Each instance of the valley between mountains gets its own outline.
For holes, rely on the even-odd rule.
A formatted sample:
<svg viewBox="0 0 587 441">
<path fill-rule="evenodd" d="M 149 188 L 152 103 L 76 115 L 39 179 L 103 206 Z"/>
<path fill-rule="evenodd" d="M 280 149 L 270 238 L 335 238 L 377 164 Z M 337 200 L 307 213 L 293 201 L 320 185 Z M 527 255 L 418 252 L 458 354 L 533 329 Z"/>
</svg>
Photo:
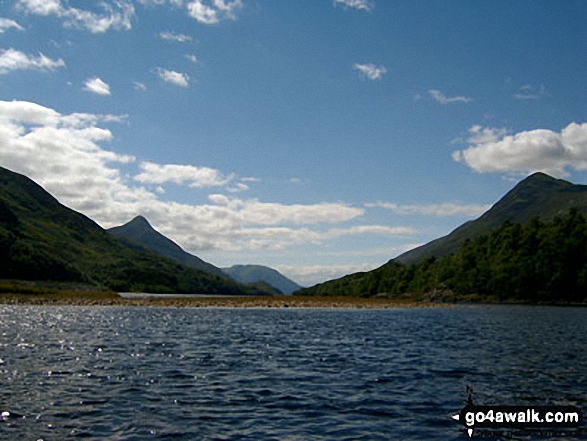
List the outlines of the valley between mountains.
<svg viewBox="0 0 587 441">
<path fill-rule="evenodd" d="M 3 291 L 20 281 L 48 286 L 80 287 L 87 291 L 106 290 L 122 292 L 183 293 L 258 296 L 276 296 L 285 295 L 374 297 L 425 302 L 475 301 L 480 302 L 583 303 L 587 297 L 587 186 L 577 185 L 539 173 L 533 174 L 519 183 L 482 216 L 459 227 L 448 235 L 398 256 L 376 270 L 353 274 L 308 288 L 303 288 L 273 269 L 256 265 L 236 265 L 230 268 L 219 268 L 182 249 L 179 245 L 155 230 L 146 218 L 138 216 L 124 225 L 105 230 L 84 215 L 64 206 L 41 187 L 25 176 L 0 167 L 0 279 L 5 281 Z"/>
</svg>

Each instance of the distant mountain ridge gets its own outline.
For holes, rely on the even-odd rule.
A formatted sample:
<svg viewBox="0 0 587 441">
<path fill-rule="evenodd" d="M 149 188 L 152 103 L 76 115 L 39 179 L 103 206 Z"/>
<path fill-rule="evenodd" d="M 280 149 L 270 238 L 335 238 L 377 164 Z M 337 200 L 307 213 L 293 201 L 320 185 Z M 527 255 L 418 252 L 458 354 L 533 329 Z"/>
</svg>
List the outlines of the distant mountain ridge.
<svg viewBox="0 0 587 441">
<path fill-rule="evenodd" d="M 441 257 L 457 251 L 466 241 L 488 233 L 493 229 L 498 228 L 507 221 L 515 223 L 525 223 L 535 216 L 544 221 L 548 221 L 559 215 L 564 215 L 572 208 L 578 208 L 580 212 L 587 212 L 587 185 L 577 185 L 561 179 L 557 179 L 540 172 L 531 175 L 520 182 L 478 219 L 467 222 L 457 228 L 448 235 L 432 241 L 424 245 L 404 253 L 391 261 L 406 264 L 418 263 L 431 257 Z"/>
<path fill-rule="evenodd" d="M 135 241 L 146 247 L 151 251 L 155 253 L 172 259 L 190 267 L 196 268 L 221 277 L 226 277 L 226 274 L 219 268 L 185 251 L 177 244 L 153 228 L 146 218 L 142 216 L 138 216 L 133 219 L 124 225 L 107 229 L 108 232 L 116 236 L 121 237 Z"/>
<path fill-rule="evenodd" d="M 222 268 L 223 271 L 239 283 L 248 284 L 260 282 L 264 282 L 271 286 L 275 287 L 285 295 L 290 295 L 294 292 L 302 288 L 301 286 L 284 276 L 276 270 L 265 266 L 257 265 L 236 265 L 229 268 Z"/>
<path fill-rule="evenodd" d="M 278 292 L 272 294 L 290 294 L 302 287 L 271 268 L 258 265 L 238 265 L 228 268 L 219 268 L 185 251 L 177 244 L 153 228 L 147 219 L 142 216 L 137 216 L 126 224 L 106 230 L 125 241 L 130 245 L 139 244 L 152 252 L 172 259 L 185 265 L 205 271 L 237 282 L 246 285 L 255 286 L 263 290 L 270 291 L 277 288 Z M 267 286 L 273 287 L 267 290 Z"/>
</svg>

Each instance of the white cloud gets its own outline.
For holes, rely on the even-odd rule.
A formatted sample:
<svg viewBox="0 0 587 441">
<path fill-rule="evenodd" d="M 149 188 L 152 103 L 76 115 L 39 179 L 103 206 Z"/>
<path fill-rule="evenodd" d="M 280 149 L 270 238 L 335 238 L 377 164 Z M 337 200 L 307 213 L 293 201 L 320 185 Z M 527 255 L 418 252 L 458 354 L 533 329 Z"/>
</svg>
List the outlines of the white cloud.
<svg viewBox="0 0 587 441">
<path fill-rule="evenodd" d="M 109 85 L 99 78 L 91 78 L 86 81 L 84 86 L 84 90 L 88 91 L 95 94 L 102 95 L 110 95 L 111 93 Z"/>
<path fill-rule="evenodd" d="M 372 11 L 375 7 L 375 2 L 372 0 L 334 0 L 333 4 L 336 6 L 340 4 L 346 7 L 354 8 L 360 10 Z"/>
<path fill-rule="evenodd" d="M 353 67 L 354 69 L 358 70 L 362 78 L 366 78 L 370 80 L 376 80 L 381 79 L 383 75 L 388 71 L 384 66 L 379 66 L 379 67 L 372 63 L 367 64 L 354 64 Z"/>
<path fill-rule="evenodd" d="M 69 27 L 87 30 L 93 33 L 103 33 L 113 29 L 119 30 L 121 29 L 128 30 L 132 29 L 132 22 L 136 15 L 134 2 L 147 7 L 163 6 L 169 4 L 176 8 L 183 8 L 189 16 L 201 23 L 211 25 L 226 20 L 236 20 L 236 12 L 244 7 L 242 0 L 137 0 L 103 0 L 91 3 L 99 5 L 99 9 L 92 9 L 87 5 L 85 10 L 69 6 L 69 0 L 17 0 L 16 6 L 21 10 L 31 14 L 42 16 L 55 16 L 62 20 L 65 27 Z M 190 36 L 168 32 L 161 32 L 160 37 L 164 39 L 184 42 L 193 40 Z"/>
<path fill-rule="evenodd" d="M 243 6 L 242 0 L 235 0 L 231 1 L 221 0 L 195 0 L 189 2 L 187 5 L 189 15 L 200 23 L 209 24 L 216 24 L 223 20 L 227 19 L 236 20 L 235 11 L 242 8 Z"/>
<path fill-rule="evenodd" d="M 159 37 L 164 40 L 179 42 L 181 43 L 188 42 L 192 41 L 193 39 L 191 36 L 183 34 L 178 34 L 173 32 L 167 31 L 159 33 Z"/>
<path fill-rule="evenodd" d="M 395 227 L 376 225 L 360 225 L 347 228 L 334 228 L 329 230 L 325 235 L 325 237 L 334 238 L 351 235 L 357 235 L 372 234 L 390 236 L 411 236 L 416 234 L 418 232 L 414 228 L 408 227 Z"/>
<path fill-rule="evenodd" d="M 33 103 L 16 101 L 10 102 L 0 101 L 0 164 L 10 169 L 24 174 L 34 179 L 66 204 L 91 215 L 102 210 L 108 212 L 127 202 L 149 197 L 142 189 L 132 189 L 123 184 L 120 172 L 111 164 L 132 162 L 135 158 L 125 155 L 120 155 L 100 147 L 98 143 L 109 141 L 112 137 L 111 131 L 95 126 L 100 122 L 104 122 L 112 119 L 106 116 L 81 114 L 62 115 L 53 110 Z"/>
<path fill-rule="evenodd" d="M 209 195 L 209 200 L 218 205 L 224 206 L 235 212 L 239 212 L 239 217 L 245 224 L 258 225 L 276 225 L 287 223 L 298 225 L 325 224 L 345 222 L 364 215 L 364 210 L 339 203 L 324 203 L 309 205 L 303 205 L 297 204 L 289 205 L 261 202 L 256 199 L 243 200 L 218 194 Z"/>
<path fill-rule="evenodd" d="M 71 27 L 88 30 L 93 33 L 103 33 L 111 29 L 132 29 L 131 21 L 135 14 L 135 10 L 133 4 L 127 0 L 112 0 L 109 2 L 104 1 L 99 3 L 103 10 L 101 13 L 64 6 L 60 0 L 18 0 L 17 7 L 29 13 L 44 16 L 54 15 L 62 19 L 65 27 Z"/>
<path fill-rule="evenodd" d="M 0 17 L 0 34 L 4 33 L 9 29 L 13 28 L 20 31 L 22 31 L 25 29 L 13 20 L 5 18 Z"/>
<path fill-rule="evenodd" d="M 237 210 L 232 214 L 237 216 L 244 225 L 240 229 L 232 232 L 232 247 L 244 239 L 248 241 L 248 249 L 280 250 L 295 245 L 312 243 L 316 245 L 348 236 L 360 236 L 368 234 L 390 236 L 410 236 L 416 233 L 414 229 L 407 227 L 392 227 L 376 225 L 362 225 L 344 228 L 329 228 L 324 230 L 315 228 L 303 227 L 283 226 L 290 223 L 284 216 L 280 222 L 275 223 L 262 216 L 257 216 L 253 209 L 264 209 L 261 207 L 247 207 Z M 307 212 L 312 217 L 314 206 L 298 206 L 292 208 L 299 213 Z M 314 220 L 313 224 L 320 224 L 326 222 L 322 219 Z M 281 205 L 282 210 L 290 210 L 293 206 Z M 337 223 L 345 220 L 332 219 L 327 222 Z M 312 222 L 311 218 L 299 225 Z"/>
<path fill-rule="evenodd" d="M 42 54 L 35 57 L 11 48 L 12 49 L 0 50 L 0 75 L 9 73 L 10 71 L 17 70 L 28 70 L 30 69 L 44 71 L 53 70 L 65 66 L 65 62 L 61 59 L 55 60 L 49 58 Z"/>
<path fill-rule="evenodd" d="M 191 62 L 195 64 L 198 60 L 196 56 L 192 54 L 186 54 L 186 58 Z"/>
<path fill-rule="evenodd" d="M 223 186 L 229 183 L 235 175 L 225 176 L 218 170 L 206 167 L 199 167 L 188 165 L 180 165 L 170 164 L 162 165 L 149 162 L 142 162 L 140 165 L 141 173 L 133 177 L 136 181 L 147 184 L 162 184 L 168 182 L 172 182 L 179 185 L 187 183 L 189 187 L 196 188 L 202 188 L 219 186 Z"/>
<path fill-rule="evenodd" d="M 125 121 L 127 117 L 78 113 L 63 115 L 54 110 L 34 103 L 18 101 L 0 101 L 0 165 L 28 176 L 40 184 L 67 206 L 82 212 L 106 227 L 123 224 L 138 214 L 146 216 L 161 232 L 195 253 L 203 249 L 232 251 L 262 249 L 281 249 L 294 245 L 325 242 L 351 235 L 408 235 L 414 233 L 411 228 L 374 225 L 358 225 L 347 227 L 340 224 L 361 218 L 366 210 L 343 203 L 289 204 L 234 198 L 220 194 L 210 195 L 207 203 L 195 205 L 159 199 L 164 192 L 160 184 L 175 182 L 201 189 L 229 184 L 232 177 L 211 168 L 138 162 L 136 158 L 107 150 L 101 145 L 113 139 L 112 131 L 99 127 L 107 123 Z M 143 184 L 153 185 L 154 189 L 150 189 Z"/>
<path fill-rule="evenodd" d="M 447 97 L 440 91 L 435 89 L 428 90 L 428 92 L 433 99 L 443 105 L 453 103 L 460 103 L 458 102 L 467 103 L 473 101 L 473 99 L 468 97 L 463 96 Z"/>
<path fill-rule="evenodd" d="M 179 7 L 183 6 L 183 4 L 184 0 L 137 0 L 140 4 L 149 6 L 154 5 L 163 5 L 167 3 L 168 2 L 172 5 Z"/>
<path fill-rule="evenodd" d="M 250 190 L 250 187 L 248 185 L 241 182 L 237 183 L 236 183 L 231 187 L 227 188 L 227 192 L 228 191 L 232 193 L 236 193 L 244 191 Z"/>
<path fill-rule="evenodd" d="M 571 123 L 559 133 L 550 130 L 540 129 L 520 132 L 513 135 L 506 135 L 507 131 L 503 129 L 482 128 L 476 125 L 469 130 L 472 135 L 469 139 L 470 146 L 466 149 L 453 152 L 453 160 L 464 163 L 476 171 L 481 173 L 494 172 L 521 174 L 529 174 L 533 172 L 540 171 L 556 176 L 564 177 L 568 175 L 567 167 L 571 167 L 577 170 L 587 170 L 587 123 L 580 124 Z"/>
<path fill-rule="evenodd" d="M 370 208 L 377 207 L 384 208 L 392 211 L 397 214 L 404 215 L 417 215 L 443 217 L 454 216 L 479 216 L 489 209 L 492 205 L 480 204 L 441 203 L 439 204 L 424 204 L 402 205 L 393 203 L 377 201 L 379 202 L 365 204 L 365 206 Z"/>
<path fill-rule="evenodd" d="M 468 130 L 469 134 L 467 141 L 470 144 L 478 145 L 494 143 L 498 141 L 503 137 L 508 134 L 507 130 L 503 128 L 500 129 L 496 128 L 484 128 L 479 125 L 474 125 Z"/>
<path fill-rule="evenodd" d="M 62 7 L 59 0 L 20 0 L 17 2 L 17 6 L 31 13 L 39 15 L 47 16 L 53 14 L 57 14 L 61 11 Z"/>
<path fill-rule="evenodd" d="M 173 84 L 180 87 L 187 88 L 189 85 L 190 78 L 187 74 L 161 68 L 156 68 L 155 73 L 164 81 Z"/>
</svg>

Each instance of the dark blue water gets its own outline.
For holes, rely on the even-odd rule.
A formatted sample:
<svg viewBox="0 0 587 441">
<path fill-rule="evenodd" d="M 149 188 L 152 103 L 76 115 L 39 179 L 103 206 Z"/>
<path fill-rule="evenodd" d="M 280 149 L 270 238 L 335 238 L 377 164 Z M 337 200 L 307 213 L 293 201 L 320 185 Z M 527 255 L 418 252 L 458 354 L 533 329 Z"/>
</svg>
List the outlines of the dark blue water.
<svg viewBox="0 0 587 441">
<path fill-rule="evenodd" d="M 477 404 L 569 404 L 583 407 L 587 401 L 587 309 L 532 307 L 483 307 L 444 309 L 350 310 L 175 309 L 160 308 L 0 306 L 0 412 L 10 412 L 10 416 L 0 420 L 0 440 L 450 440 L 468 439 L 461 427 L 449 417 L 465 405 L 467 384 L 472 386 Z M 583 439 L 581 433 L 556 439 Z M 524 434 L 521 439 L 534 439 Z"/>
</svg>

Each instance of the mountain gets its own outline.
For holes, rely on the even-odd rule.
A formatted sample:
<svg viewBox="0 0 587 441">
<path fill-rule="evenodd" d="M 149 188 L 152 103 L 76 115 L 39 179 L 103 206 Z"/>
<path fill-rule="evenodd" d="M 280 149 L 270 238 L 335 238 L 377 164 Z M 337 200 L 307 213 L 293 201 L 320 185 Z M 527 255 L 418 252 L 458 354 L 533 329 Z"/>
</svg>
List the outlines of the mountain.
<svg viewBox="0 0 587 441">
<path fill-rule="evenodd" d="M 321 295 L 380 296 L 421 301 L 510 302 L 561 304 L 587 304 L 587 216 L 572 208 L 567 214 L 545 222 L 535 217 L 525 224 L 507 222 L 489 233 L 468 241 L 456 252 L 440 258 L 433 257 L 416 264 L 408 265 L 392 262 L 370 272 L 354 274 L 300 291 L 297 295 Z"/>
<path fill-rule="evenodd" d="M 177 293 L 252 294 L 261 293 L 256 289 L 246 287 L 237 283 L 150 253 L 139 245 L 133 246 L 126 245 L 87 217 L 62 205 L 44 189 L 28 178 L 0 167 L 0 279 L 10 279 L 70 282 L 82 283 L 117 291 L 131 291 Z"/>
<path fill-rule="evenodd" d="M 267 267 L 256 265 L 236 265 L 230 268 L 220 269 L 185 251 L 178 245 L 170 239 L 155 230 L 143 216 L 138 216 L 129 222 L 121 226 L 108 229 L 107 231 L 124 241 L 131 246 L 137 243 L 156 254 L 170 258 L 187 266 L 199 269 L 225 278 L 229 278 L 241 284 L 248 285 L 273 294 L 284 294 L 288 295 L 297 290 L 301 287 L 275 270 Z"/>
<path fill-rule="evenodd" d="M 567 214 L 571 208 L 576 207 L 581 212 L 587 212 L 587 186 L 573 184 L 564 180 L 554 178 L 543 173 L 535 173 L 519 183 L 492 207 L 478 219 L 463 224 L 448 235 L 409 251 L 392 260 L 397 263 L 410 264 L 421 262 L 431 257 L 441 257 L 457 251 L 466 241 L 485 234 L 507 222 L 518 223 L 524 223 L 537 216 L 543 221 L 548 221 L 559 215 Z"/>
<path fill-rule="evenodd" d="M 264 282 L 269 285 L 277 289 L 286 295 L 290 295 L 294 292 L 302 288 L 302 287 L 275 270 L 266 266 L 254 265 L 236 265 L 229 268 L 223 268 L 222 270 L 233 279 L 244 284 L 252 284 L 260 282 Z"/>
<path fill-rule="evenodd" d="M 298 291 L 297 295 L 338 295 L 371 296 L 380 295 L 417 300 L 464 300 L 580 303 L 587 300 L 587 186 L 573 184 L 538 172 L 519 183 L 479 219 L 465 223 L 447 236 L 409 252 L 372 271 L 353 274 Z"/>
<path fill-rule="evenodd" d="M 187 266 L 211 273 L 222 277 L 226 277 L 225 273 L 220 269 L 185 251 L 178 245 L 170 239 L 155 230 L 145 218 L 141 216 L 137 216 L 129 222 L 121 226 L 108 229 L 107 231 L 116 236 L 138 242 L 155 254 L 161 255 L 172 259 Z"/>
</svg>

